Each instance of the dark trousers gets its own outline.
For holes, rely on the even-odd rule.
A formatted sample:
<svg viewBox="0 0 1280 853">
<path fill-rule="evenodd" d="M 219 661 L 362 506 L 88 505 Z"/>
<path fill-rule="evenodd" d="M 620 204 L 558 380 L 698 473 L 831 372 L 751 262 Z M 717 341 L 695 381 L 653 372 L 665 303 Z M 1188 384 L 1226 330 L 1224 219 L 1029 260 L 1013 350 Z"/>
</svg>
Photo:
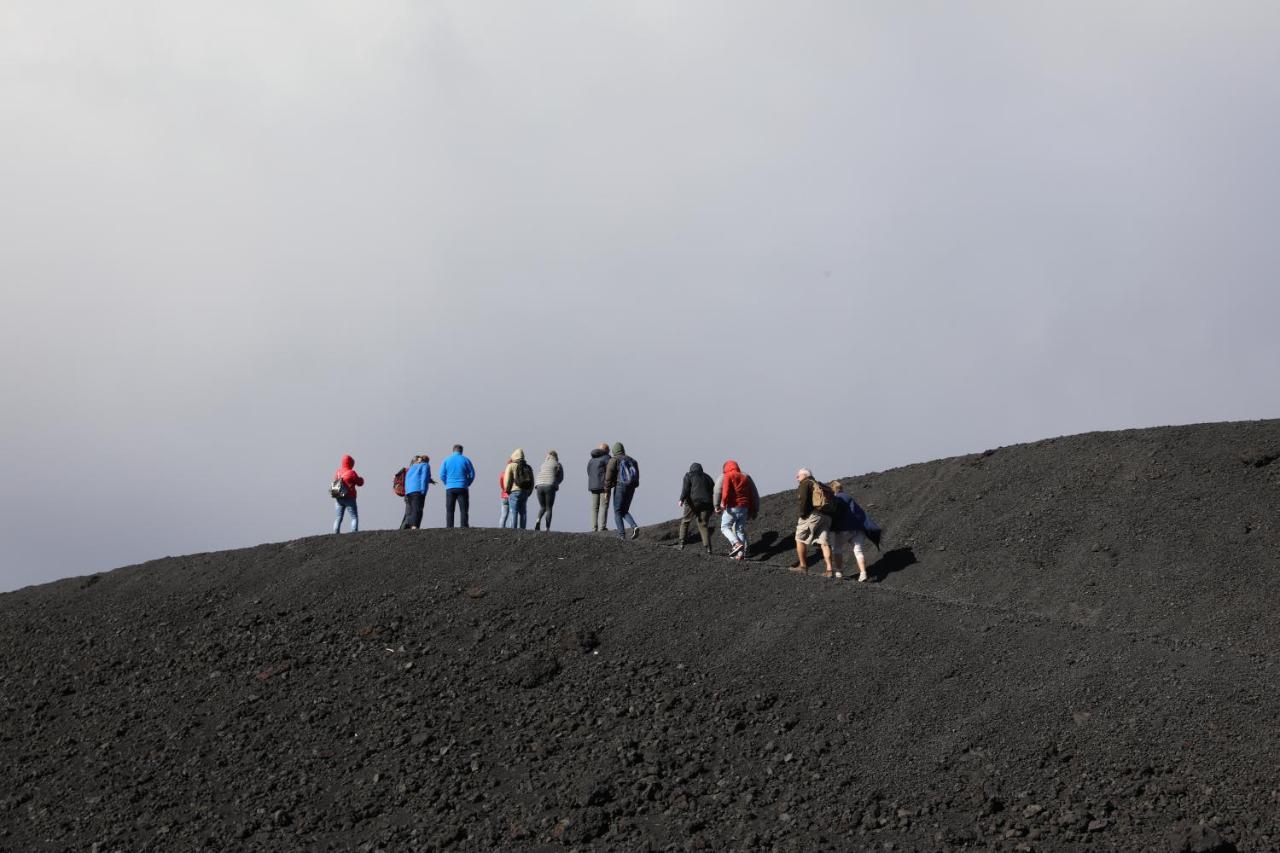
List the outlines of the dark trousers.
<svg viewBox="0 0 1280 853">
<path fill-rule="evenodd" d="M 420 528 L 425 504 L 425 492 L 408 493 L 404 496 L 405 506 L 405 512 L 400 529 Z"/>
<path fill-rule="evenodd" d="M 537 486 L 536 491 L 539 507 L 539 513 L 536 521 L 535 526 L 541 524 L 545 516 L 546 529 L 550 530 L 555 499 L 557 491 L 557 486 Z"/>
<path fill-rule="evenodd" d="M 469 528 L 469 490 L 465 488 L 446 489 L 446 528 L 454 528 L 455 506 L 460 512 L 460 527 Z"/>
</svg>

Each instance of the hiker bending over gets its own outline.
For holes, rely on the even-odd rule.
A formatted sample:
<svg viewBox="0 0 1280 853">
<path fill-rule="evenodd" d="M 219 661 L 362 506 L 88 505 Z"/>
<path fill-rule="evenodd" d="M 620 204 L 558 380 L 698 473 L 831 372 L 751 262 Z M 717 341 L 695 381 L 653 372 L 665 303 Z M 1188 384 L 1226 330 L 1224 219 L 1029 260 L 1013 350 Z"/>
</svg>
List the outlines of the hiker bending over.
<svg viewBox="0 0 1280 853">
<path fill-rule="evenodd" d="M 612 489 L 614 514 L 618 538 L 626 538 L 625 526 L 630 524 L 632 540 L 638 538 L 639 533 L 637 524 L 629 511 L 634 494 L 639 484 L 639 476 L 638 463 L 626 454 L 622 442 L 615 442 L 612 448 L 613 454 L 608 463 L 606 470 L 606 487 Z"/>
<path fill-rule="evenodd" d="M 712 554 L 711 538 L 708 526 L 714 506 L 712 480 L 703 470 L 701 464 L 694 462 L 684 476 L 678 505 L 683 508 L 679 531 L 679 538 L 676 546 L 679 551 L 684 549 L 690 523 L 695 521 L 706 554 Z"/>
<path fill-rule="evenodd" d="M 606 470 L 609 460 L 609 444 L 603 443 L 592 450 L 587 467 L 588 489 L 592 496 L 592 532 L 606 531 L 608 527 L 609 490 L 606 484 Z"/>
<path fill-rule="evenodd" d="M 404 475 L 404 498 L 406 507 L 401 529 L 420 529 L 425 503 L 425 498 L 430 484 L 435 482 L 432 478 L 429 458 L 428 454 L 417 454 Z"/>
<path fill-rule="evenodd" d="M 835 578 L 834 569 L 828 535 L 831 525 L 831 514 L 834 510 L 835 496 L 826 485 L 815 480 L 810 469 L 802 468 L 796 473 L 797 489 L 797 511 L 798 519 L 795 534 L 798 561 L 790 569 L 803 573 L 807 571 L 807 546 L 816 543 L 820 547 L 826 567 L 824 577 Z"/>
<path fill-rule="evenodd" d="M 747 556 L 749 539 L 747 531 L 747 522 L 759 514 L 759 494 L 752 479 L 741 472 L 739 465 L 733 459 L 724 462 L 721 480 L 721 490 L 717 497 L 717 504 L 723 508 L 721 531 L 731 545 L 730 556 L 742 561 Z"/>
<path fill-rule="evenodd" d="M 357 486 L 364 486 L 364 480 L 354 469 L 354 458 L 349 455 L 344 455 L 334 477 L 330 492 L 335 500 L 335 514 L 334 533 L 339 534 L 345 512 L 349 512 L 351 520 L 350 532 L 358 532 Z"/>
<path fill-rule="evenodd" d="M 446 528 L 454 528 L 455 507 L 460 510 L 460 525 L 463 529 L 469 527 L 469 487 L 474 481 L 476 474 L 471 461 L 463 453 L 463 446 L 455 443 L 452 455 L 445 460 L 440 469 L 441 480 L 446 490 Z"/>
<path fill-rule="evenodd" d="M 865 511 L 852 497 L 844 492 L 843 483 L 833 480 L 829 485 L 836 498 L 835 511 L 832 517 L 831 546 L 837 577 L 840 577 L 844 566 L 843 551 L 852 550 L 859 570 L 858 582 L 864 582 L 868 580 L 864 550 L 874 524 L 870 523 Z"/>
<path fill-rule="evenodd" d="M 535 479 L 531 466 L 526 462 L 523 450 L 518 447 L 512 454 L 505 470 L 503 486 L 509 494 L 508 499 L 509 510 L 508 525 L 511 529 L 527 529 L 527 501 L 534 487 Z"/>
<path fill-rule="evenodd" d="M 559 486 L 563 479 L 563 469 L 555 450 L 549 450 L 539 469 L 535 482 L 535 489 L 539 505 L 539 511 L 534 530 L 540 530 L 545 516 L 546 531 L 551 529 L 552 514 L 556 495 Z"/>
</svg>

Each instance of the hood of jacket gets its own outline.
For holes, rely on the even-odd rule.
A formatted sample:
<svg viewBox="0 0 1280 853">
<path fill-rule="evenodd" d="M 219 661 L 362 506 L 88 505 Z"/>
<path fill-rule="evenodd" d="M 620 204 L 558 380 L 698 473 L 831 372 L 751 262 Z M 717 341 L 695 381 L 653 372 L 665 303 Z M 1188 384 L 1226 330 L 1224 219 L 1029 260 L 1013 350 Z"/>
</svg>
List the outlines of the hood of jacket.
<svg viewBox="0 0 1280 853">
<path fill-rule="evenodd" d="M 729 460 L 724 463 L 722 470 L 724 474 L 735 473 L 740 473 L 740 469 L 738 463 L 733 460 Z"/>
<path fill-rule="evenodd" d="M 523 462 L 525 458 L 523 450 L 518 448 L 513 451 L 511 458 L 511 462 Z"/>
<path fill-rule="evenodd" d="M 624 445 L 620 442 L 615 442 L 612 447 L 612 455 L 617 456 L 625 455 L 625 450 Z"/>
<path fill-rule="evenodd" d="M 689 473 L 703 473 L 703 469 L 700 464 L 695 462 L 696 463 L 692 463 L 689 469 Z"/>
<path fill-rule="evenodd" d="M 606 449 L 597 447 L 592 450 L 590 454 L 592 458 L 599 458 L 608 455 L 609 451 Z"/>
<path fill-rule="evenodd" d="M 354 460 L 352 456 L 348 455 L 344 455 L 341 460 L 340 470 L 354 469 Z"/>
</svg>

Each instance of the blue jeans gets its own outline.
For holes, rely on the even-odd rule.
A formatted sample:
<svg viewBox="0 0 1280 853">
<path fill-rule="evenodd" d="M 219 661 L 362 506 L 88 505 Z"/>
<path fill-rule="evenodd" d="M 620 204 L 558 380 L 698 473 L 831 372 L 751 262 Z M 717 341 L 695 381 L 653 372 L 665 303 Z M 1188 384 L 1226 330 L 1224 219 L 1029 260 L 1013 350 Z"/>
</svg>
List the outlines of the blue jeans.
<svg viewBox="0 0 1280 853">
<path fill-rule="evenodd" d="M 721 532 L 732 545 L 740 544 L 745 548 L 748 542 L 747 529 L 746 529 L 749 512 L 748 507 L 733 507 L 724 509 L 721 524 Z"/>
<path fill-rule="evenodd" d="M 345 512 L 349 511 L 351 520 L 350 532 L 358 532 L 358 515 L 356 498 L 337 498 L 335 501 L 335 513 L 334 534 L 339 533 Z"/>
<path fill-rule="evenodd" d="M 619 485 L 613 489 L 613 497 L 615 524 L 619 536 L 625 536 L 625 527 L 629 526 L 635 529 L 638 525 L 630 513 L 629 508 L 636 489 Z"/>
<path fill-rule="evenodd" d="M 508 521 L 510 529 L 527 529 L 527 513 L 526 508 L 528 497 L 528 493 L 522 490 L 511 492 L 508 497 L 509 515 Z"/>
<path fill-rule="evenodd" d="M 509 516 L 509 497 L 500 498 L 500 506 L 499 527 L 504 529 L 507 525 L 507 521 Z"/>
</svg>

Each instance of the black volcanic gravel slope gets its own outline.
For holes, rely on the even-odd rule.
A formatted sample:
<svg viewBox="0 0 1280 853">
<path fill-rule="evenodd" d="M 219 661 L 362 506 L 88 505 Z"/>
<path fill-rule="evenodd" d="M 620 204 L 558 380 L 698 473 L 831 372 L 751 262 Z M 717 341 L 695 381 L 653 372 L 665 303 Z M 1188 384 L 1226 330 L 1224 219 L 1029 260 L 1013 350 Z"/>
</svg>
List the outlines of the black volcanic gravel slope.
<svg viewBox="0 0 1280 853">
<path fill-rule="evenodd" d="M 1130 622 L 1084 617 L 1047 598 L 967 601 L 951 587 L 925 588 L 933 551 L 878 584 L 834 583 L 754 562 L 739 563 L 608 537 L 473 529 L 364 533 L 164 560 L 0 595 L 0 758 L 7 772 L 0 794 L 0 850 L 816 850 L 1266 850 L 1280 848 L 1280 714 L 1274 634 L 1210 634 L 1211 621 L 1170 624 L 1163 601 L 1133 595 Z M 1268 617 L 1208 574 L 1194 591 L 1206 613 Z M 876 510 L 923 551 L 925 513 L 884 500 Z M 1107 576 L 1146 589 L 1149 564 L 1118 561 Z M 1030 540 L 1043 516 L 1014 515 L 1005 536 Z M 1048 596 L 1056 572 L 1077 573 L 1077 566 L 1046 560 L 1039 596 Z M 937 463 L 939 483 L 966 482 L 961 459 Z M 1133 433 L 1058 440 L 1072 447 L 1131 440 Z M 984 456 L 981 466 L 1042 450 L 1032 445 Z M 1237 463 L 1242 492 L 1268 466 Z M 1274 425 L 1229 425 L 1196 432 L 1275 431 Z M 871 492 L 899 473 L 871 477 Z M 1124 506 L 1126 525 L 1144 514 Z"/>
<path fill-rule="evenodd" d="M 1093 625 L 1257 651 L 1273 650 L 1280 642 L 1280 462 L 1280 419 L 1086 434 L 1047 440 L 870 474 L 842 477 L 847 487 L 887 530 L 884 556 L 869 550 L 873 577 L 888 587 Z M 794 495 L 786 492 L 763 499 L 761 517 L 750 526 L 756 559 L 788 565 L 794 561 Z M 674 543 L 678 525 L 672 521 L 644 530 L 650 539 Z M 716 550 L 727 552 L 726 540 L 717 535 Z M 839 472 L 816 472 L 826 480 Z M 815 548 L 811 565 L 820 565 Z"/>
</svg>

